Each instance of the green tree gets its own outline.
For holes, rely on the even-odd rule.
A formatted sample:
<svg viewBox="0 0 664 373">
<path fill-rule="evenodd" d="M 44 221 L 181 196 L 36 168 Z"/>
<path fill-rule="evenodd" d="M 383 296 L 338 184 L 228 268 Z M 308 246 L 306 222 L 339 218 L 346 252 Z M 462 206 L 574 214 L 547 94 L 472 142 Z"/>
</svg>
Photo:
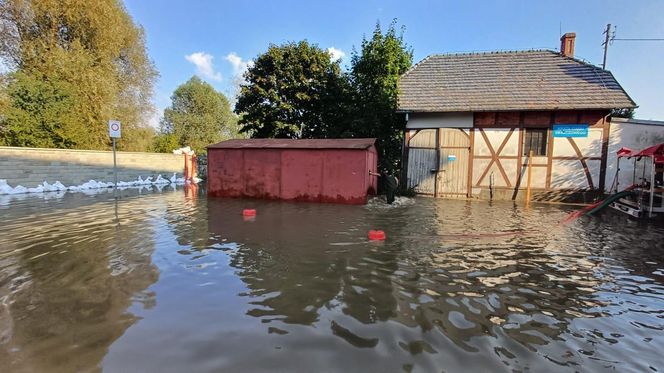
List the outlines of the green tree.
<svg viewBox="0 0 664 373">
<path fill-rule="evenodd" d="M 178 140 L 174 134 L 170 133 L 158 133 L 153 139 L 153 143 L 151 149 L 153 152 L 164 153 L 169 153 L 181 147 L 178 142 Z"/>
<path fill-rule="evenodd" d="M 43 147 L 66 148 L 73 146 L 72 138 L 66 134 L 71 131 L 70 125 L 72 113 L 70 111 L 72 103 L 75 99 L 71 85 L 64 82 L 52 82 L 39 80 L 19 72 L 13 75 L 12 83 L 6 89 L 9 104 L 3 111 L 3 117 L 0 123 L 0 144 L 7 146 Z"/>
<path fill-rule="evenodd" d="M 181 146 L 189 146 L 198 153 L 205 153 L 207 145 L 226 139 L 237 137 L 238 130 L 237 125 L 237 119 L 231 110 L 228 99 L 221 93 L 217 91 L 209 84 L 196 77 L 192 77 L 191 79 L 177 88 L 171 97 L 172 103 L 170 107 L 165 109 L 161 127 L 161 133 L 174 136 L 176 143 Z M 164 138 L 159 141 L 166 141 L 166 145 L 172 145 L 172 139 Z"/>
<path fill-rule="evenodd" d="M 265 138 L 269 137 L 288 138 L 335 137 L 340 136 L 348 110 L 347 98 L 348 84 L 346 78 L 342 73 L 338 62 L 333 62 L 328 52 L 306 41 L 284 43 L 283 45 L 270 45 L 267 51 L 259 56 L 245 74 L 246 83 L 241 86 L 235 110 L 236 114 L 241 114 L 240 122 L 242 126 L 241 131 L 255 138 Z"/>
<path fill-rule="evenodd" d="M 371 39 L 363 38 L 359 53 L 354 50 L 351 59 L 351 82 L 353 89 L 355 112 L 351 126 L 354 137 L 377 137 L 377 149 L 379 153 L 380 167 L 392 173 L 396 173 L 400 166 L 402 141 L 405 122 L 403 116 L 396 113 L 399 77 L 407 71 L 412 65 L 412 50 L 405 42 L 403 38 L 403 30 L 398 34 L 396 30 L 396 21 L 393 21 L 384 34 L 379 24 L 377 24 Z"/>
<path fill-rule="evenodd" d="M 16 102 L 16 95 L 10 95 L 9 109 L 15 117 L 30 117 L 33 107 L 41 105 L 53 106 L 66 105 L 71 115 L 62 118 L 60 138 L 54 139 L 49 146 L 96 149 L 109 148 L 106 123 L 108 119 L 117 119 L 123 122 L 123 138 L 119 143 L 119 148 L 134 148 L 144 145 L 148 118 L 152 112 L 151 98 L 153 86 L 157 73 L 146 52 L 143 29 L 135 24 L 120 0 L 0 0 L 0 59 L 12 70 L 22 74 L 7 85 L 9 92 L 23 91 L 26 95 Z M 41 143 L 44 136 L 28 126 L 23 130 L 15 125 L 11 135 L 16 137 L 13 143 L 20 142 Z M 68 100 L 50 97 L 56 101 L 48 105 L 43 101 L 45 93 L 54 88 L 62 91 L 65 82 Z"/>
<path fill-rule="evenodd" d="M 610 115 L 613 117 L 632 119 L 633 119 L 635 114 L 635 109 L 631 108 L 625 108 L 621 109 L 614 109 L 612 110 Z"/>
</svg>

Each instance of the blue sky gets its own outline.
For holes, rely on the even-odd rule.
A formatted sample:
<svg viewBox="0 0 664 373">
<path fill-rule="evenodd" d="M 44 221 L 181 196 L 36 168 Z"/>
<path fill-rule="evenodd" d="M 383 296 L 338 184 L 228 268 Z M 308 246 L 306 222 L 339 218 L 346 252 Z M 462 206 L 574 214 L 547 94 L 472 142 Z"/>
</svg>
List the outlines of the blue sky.
<svg viewBox="0 0 664 373">
<path fill-rule="evenodd" d="M 341 63 L 347 62 L 353 47 L 359 45 L 363 35 L 370 35 L 377 21 L 386 26 L 393 18 L 406 27 L 405 39 L 414 48 L 414 58 L 416 62 L 431 54 L 438 53 L 543 48 L 558 49 L 560 32 L 577 32 L 576 56 L 598 65 L 602 62 L 602 32 L 608 22 L 617 25 L 617 38 L 664 38 L 664 0 L 621 1 L 614 0 L 576 1 L 357 1 L 223 1 L 125 0 L 125 5 L 135 21 L 143 26 L 146 32 L 148 51 L 161 75 L 156 86 L 154 101 L 160 115 L 164 108 L 170 104 L 170 96 L 175 88 L 196 73 L 226 95 L 232 95 L 240 73 L 249 61 L 265 50 L 269 44 L 306 39 L 326 49 L 333 48 L 346 54 Z M 610 46 L 607 66 L 640 107 L 637 111 L 637 118 L 664 120 L 664 42 L 636 42 L 616 41 Z"/>
</svg>

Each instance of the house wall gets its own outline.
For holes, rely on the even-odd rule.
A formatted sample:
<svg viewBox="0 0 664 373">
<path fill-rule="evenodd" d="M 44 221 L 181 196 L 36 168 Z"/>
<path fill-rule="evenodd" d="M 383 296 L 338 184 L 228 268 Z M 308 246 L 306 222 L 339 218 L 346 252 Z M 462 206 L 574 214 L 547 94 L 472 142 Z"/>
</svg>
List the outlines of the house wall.
<svg viewBox="0 0 664 373">
<path fill-rule="evenodd" d="M 369 171 L 376 172 L 376 154 L 375 147 L 365 150 L 331 149 L 216 149 L 212 148 L 208 150 L 208 195 L 220 197 L 242 197 L 353 204 L 366 204 L 368 193 L 376 190 L 376 177 L 369 175 Z"/>
<path fill-rule="evenodd" d="M 473 127 L 470 131 L 471 146 L 468 169 L 469 175 L 468 196 L 483 196 L 491 188 L 495 198 L 521 198 L 526 186 L 527 157 L 523 155 L 524 132 L 529 128 L 547 128 L 547 155 L 533 157 L 531 187 L 537 192 L 535 197 L 548 200 L 567 200 L 568 195 L 583 191 L 597 191 L 602 189 L 606 176 L 602 170 L 606 160 L 609 128 L 607 119 L 608 111 L 546 111 L 526 112 L 482 112 L 473 114 Z M 422 148 L 422 144 L 432 142 L 425 136 L 431 136 L 431 132 L 422 136 L 423 129 L 410 129 L 406 137 L 410 140 L 407 145 L 415 147 L 417 151 L 409 151 L 408 167 L 421 167 L 422 156 L 434 157 L 435 147 Z M 553 124 L 589 124 L 589 134 L 587 138 L 553 138 Z M 434 119 L 436 114 L 428 114 L 426 122 L 432 124 L 439 123 Z M 495 191 L 502 191 L 501 196 L 495 196 Z M 416 125 L 420 126 L 424 122 L 420 120 Z M 447 118 L 444 114 L 441 120 Z M 418 118 L 418 114 L 411 117 Z"/>
<path fill-rule="evenodd" d="M 412 129 L 441 128 L 472 128 L 473 124 L 473 113 L 414 113 L 409 115 L 409 119 L 407 123 L 407 128 Z"/>
<path fill-rule="evenodd" d="M 636 151 L 662 143 L 664 143 L 664 122 L 630 120 L 618 118 L 611 119 L 608 151 L 607 174 L 607 191 L 613 185 L 616 173 L 617 159 L 616 153 L 622 147 L 627 147 Z M 622 190 L 632 184 L 634 169 L 634 165 L 633 160 L 622 159 L 620 163 L 620 169 L 618 190 Z M 643 177 L 643 161 L 637 164 L 638 177 Z M 649 181 L 650 173 L 650 169 L 646 165 L 645 170 L 646 177 Z"/>
<path fill-rule="evenodd" d="M 0 179 L 5 179 L 10 186 L 36 187 L 45 181 L 52 183 L 59 181 L 67 186 L 82 184 L 90 180 L 109 182 L 114 181 L 113 166 L 113 153 L 109 151 L 77 150 L 12 147 L 0 147 Z M 169 178 L 176 172 L 180 178 L 183 172 L 184 164 L 183 156 L 163 153 L 117 152 L 118 181 L 130 181 L 135 180 L 140 176 L 144 178 L 151 176 L 155 179 L 159 173 L 165 178 Z"/>
</svg>

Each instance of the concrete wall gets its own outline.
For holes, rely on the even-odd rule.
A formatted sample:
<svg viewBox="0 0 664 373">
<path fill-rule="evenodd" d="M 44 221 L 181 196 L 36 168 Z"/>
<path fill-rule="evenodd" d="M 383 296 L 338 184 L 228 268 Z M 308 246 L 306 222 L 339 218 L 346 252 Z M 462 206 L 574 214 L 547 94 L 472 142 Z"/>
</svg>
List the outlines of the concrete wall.
<svg viewBox="0 0 664 373">
<path fill-rule="evenodd" d="M 10 186 L 22 185 L 26 187 L 34 187 L 45 181 L 52 183 L 59 181 L 67 186 L 81 184 L 91 180 L 110 182 L 114 181 L 113 170 L 113 157 L 111 151 L 74 150 L 0 147 L 0 179 L 6 179 Z M 159 174 L 166 178 L 170 178 L 175 171 L 180 178 L 183 172 L 184 164 L 183 155 L 157 153 L 117 152 L 118 181 L 128 181 L 135 180 L 139 176 L 145 178 L 152 175 L 154 179 Z"/>
<path fill-rule="evenodd" d="M 622 147 L 627 147 L 633 150 L 638 151 L 657 144 L 664 143 L 664 122 L 660 121 L 646 121 L 642 120 L 614 118 L 611 122 L 609 141 L 609 145 L 607 169 L 607 183 L 606 188 L 608 192 L 614 182 L 616 171 L 616 153 Z M 619 191 L 633 184 L 632 183 L 634 168 L 634 164 L 633 160 L 622 159 L 620 165 Z M 637 162 L 637 178 L 643 177 L 643 162 Z M 645 167 L 646 180 L 650 180 L 650 164 Z"/>
</svg>

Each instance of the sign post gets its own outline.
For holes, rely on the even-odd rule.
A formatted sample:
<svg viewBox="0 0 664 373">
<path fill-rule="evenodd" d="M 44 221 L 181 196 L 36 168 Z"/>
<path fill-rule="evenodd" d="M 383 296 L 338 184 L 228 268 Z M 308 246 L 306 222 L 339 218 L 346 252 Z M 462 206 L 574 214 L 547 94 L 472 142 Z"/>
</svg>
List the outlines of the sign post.
<svg viewBox="0 0 664 373">
<path fill-rule="evenodd" d="M 108 123 L 109 136 L 112 138 L 113 156 L 114 172 L 114 189 L 118 188 L 117 187 L 118 179 L 117 173 L 116 152 L 116 139 L 121 137 L 121 122 L 117 120 L 109 120 Z"/>
</svg>

